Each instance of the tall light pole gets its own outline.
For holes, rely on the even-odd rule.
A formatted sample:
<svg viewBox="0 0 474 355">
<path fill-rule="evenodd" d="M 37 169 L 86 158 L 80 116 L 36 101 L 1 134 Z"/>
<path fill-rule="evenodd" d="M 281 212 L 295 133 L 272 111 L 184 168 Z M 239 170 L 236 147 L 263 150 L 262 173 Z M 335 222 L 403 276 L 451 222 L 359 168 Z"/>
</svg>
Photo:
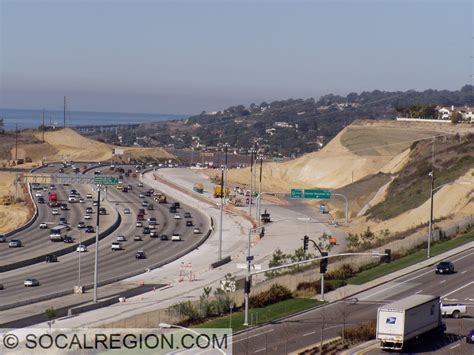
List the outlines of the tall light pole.
<svg viewBox="0 0 474 355">
<path fill-rule="evenodd" d="M 427 253 L 427 258 L 430 258 L 430 248 L 432 236 L 432 232 L 433 214 L 434 200 L 433 202 L 434 188 L 434 174 L 432 170 L 429 174 L 430 178 L 431 176 L 430 195 L 430 209 L 429 228 L 428 232 Z"/>
<path fill-rule="evenodd" d="M 97 304 L 97 296 L 98 276 L 98 261 L 99 239 L 99 234 L 100 208 L 100 204 L 101 200 L 100 199 L 102 185 L 97 185 L 98 189 L 97 206 L 96 230 L 95 250 L 94 269 L 94 281 L 93 298 L 93 302 Z"/>
<path fill-rule="evenodd" d="M 250 173 L 250 187 L 249 206 L 249 215 L 251 218 L 252 214 L 251 215 L 252 208 L 252 204 L 253 186 L 253 170 L 254 156 L 255 152 L 256 152 L 254 147 L 252 147 L 249 152 L 250 152 L 251 156 Z"/>
<path fill-rule="evenodd" d="M 259 182 L 259 193 L 257 211 L 257 216 L 258 226 L 262 225 L 261 224 L 261 203 L 262 177 L 263 165 L 263 161 L 264 157 L 263 154 L 259 154 L 258 159 L 259 157 L 260 163 Z"/>
</svg>

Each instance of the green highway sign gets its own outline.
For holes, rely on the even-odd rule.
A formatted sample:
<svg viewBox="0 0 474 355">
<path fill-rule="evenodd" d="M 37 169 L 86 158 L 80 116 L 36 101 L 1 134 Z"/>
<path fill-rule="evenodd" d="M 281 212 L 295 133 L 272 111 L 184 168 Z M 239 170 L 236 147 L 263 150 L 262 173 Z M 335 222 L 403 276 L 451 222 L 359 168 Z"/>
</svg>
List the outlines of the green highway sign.
<svg viewBox="0 0 474 355">
<path fill-rule="evenodd" d="M 290 197 L 293 199 L 298 199 L 303 198 L 303 190 L 301 189 L 291 189 Z"/>
<path fill-rule="evenodd" d="M 308 199 L 320 199 L 329 200 L 331 197 L 331 191 L 327 190 L 319 189 L 305 189 L 304 191 L 303 198 Z"/>
<path fill-rule="evenodd" d="M 119 183 L 119 179 L 118 176 L 109 176 L 103 175 L 105 176 L 100 175 L 96 175 L 95 177 L 94 175 L 94 184 L 99 185 L 116 185 Z"/>
<path fill-rule="evenodd" d="M 327 200 L 331 199 L 332 194 L 330 190 L 320 189 L 291 189 L 290 197 L 293 199 L 314 199 Z"/>
</svg>

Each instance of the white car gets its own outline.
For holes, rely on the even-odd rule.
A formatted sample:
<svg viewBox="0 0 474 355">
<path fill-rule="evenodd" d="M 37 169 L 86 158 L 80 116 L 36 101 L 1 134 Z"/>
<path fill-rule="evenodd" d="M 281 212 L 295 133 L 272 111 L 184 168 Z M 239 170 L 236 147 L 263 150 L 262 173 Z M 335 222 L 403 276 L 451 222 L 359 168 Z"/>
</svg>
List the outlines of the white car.
<svg viewBox="0 0 474 355">
<path fill-rule="evenodd" d="M 84 216 L 85 221 L 86 220 L 91 220 L 91 215 L 87 214 Z"/>
<path fill-rule="evenodd" d="M 172 241 L 181 241 L 181 235 L 177 233 L 174 233 L 171 238 Z"/>
<path fill-rule="evenodd" d="M 59 215 L 59 210 L 57 209 L 53 209 L 52 212 L 53 215 Z"/>
<path fill-rule="evenodd" d="M 76 251 L 77 252 L 87 252 L 87 246 L 83 244 L 81 244 L 77 246 Z"/>
<path fill-rule="evenodd" d="M 74 203 L 78 201 L 76 197 L 72 196 L 71 195 L 68 199 L 68 202 Z"/>
<path fill-rule="evenodd" d="M 92 199 L 92 194 L 90 193 L 89 192 L 86 196 L 87 199 Z"/>
<path fill-rule="evenodd" d="M 122 235 L 119 235 L 117 238 L 117 242 L 124 242 L 126 241 L 126 237 Z"/>
<path fill-rule="evenodd" d="M 131 213 L 129 208 L 125 208 L 124 210 L 124 214 L 130 214 Z"/>
<path fill-rule="evenodd" d="M 142 222 L 138 221 L 136 223 L 136 227 L 142 227 L 143 226 Z"/>
<path fill-rule="evenodd" d="M 146 196 L 142 193 L 140 193 L 139 196 L 140 198 L 144 198 Z"/>
<path fill-rule="evenodd" d="M 119 242 L 113 242 L 111 246 L 111 250 L 122 250 L 122 244 Z"/>
<path fill-rule="evenodd" d="M 46 222 L 42 222 L 39 224 L 39 228 L 42 229 L 47 229 L 48 227 Z"/>
<path fill-rule="evenodd" d="M 200 229 L 196 227 L 196 228 L 193 229 L 193 234 L 201 234 L 201 230 Z"/>
<path fill-rule="evenodd" d="M 140 181 L 137 186 L 139 187 L 143 187 L 143 185 Z"/>
<path fill-rule="evenodd" d="M 24 286 L 26 287 L 30 287 L 39 286 L 39 282 L 38 280 L 33 278 L 29 278 L 24 281 Z"/>
<path fill-rule="evenodd" d="M 41 197 L 44 195 L 40 192 L 36 192 L 35 195 L 35 197 Z"/>
<path fill-rule="evenodd" d="M 174 217 L 174 219 L 181 219 L 181 216 L 179 214 L 175 214 Z"/>
<path fill-rule="evenodd" d="M 79 203 L 85 203 L 85 200 L 81 198 L 80 200 L 79 198 Z"/>
</svg>

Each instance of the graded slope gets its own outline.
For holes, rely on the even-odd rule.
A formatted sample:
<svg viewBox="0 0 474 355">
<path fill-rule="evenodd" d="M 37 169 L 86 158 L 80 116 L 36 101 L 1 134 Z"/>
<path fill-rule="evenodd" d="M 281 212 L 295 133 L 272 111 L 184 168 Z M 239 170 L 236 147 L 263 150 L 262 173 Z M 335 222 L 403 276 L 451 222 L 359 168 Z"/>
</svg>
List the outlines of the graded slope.
<svg viewBox="0 0 474 355">
<path fill-rule="evenodd" d="M 18 227 L 27 222 L 28 214 L 28 209 L 25 203 L 19 203 L 17 204 L 12 204 L 8 205 L 0 204 L 0 234 L 10 231 Z M 16 173 L 0 171 L 0 197 L 7 196 L 14 196 L 15 189 L 14 188 L 14 184 Z M 20 196 L 22 195 L 20 190 L 19 192 Z"/>
<path fill-rule="evenodd" d="M 305 188 L 316 187 L 336 189 L 381 171 L 392 172 L 402 167 L 407 151 L 413 141 L 443 134 L 446 129 L 442 126 L 432 125 L 426 127 L 422 125 L 407 126 L 405 122 L 387 121 L 357 121 L 344 129 L 320 151 L 307 154 L 291 161 L 280 163 L 270 163 L 264 164 L 263 175 L 263 183 L 266 191 L 289 191 L 290 188 L 299 187 Z M 247 185 L 249 178 L 249 173 L 248 169 L 229 171 L 229 179 L 233 182 Z M 449 131 L 452 127 L 446 127 Z"/>
</svg>

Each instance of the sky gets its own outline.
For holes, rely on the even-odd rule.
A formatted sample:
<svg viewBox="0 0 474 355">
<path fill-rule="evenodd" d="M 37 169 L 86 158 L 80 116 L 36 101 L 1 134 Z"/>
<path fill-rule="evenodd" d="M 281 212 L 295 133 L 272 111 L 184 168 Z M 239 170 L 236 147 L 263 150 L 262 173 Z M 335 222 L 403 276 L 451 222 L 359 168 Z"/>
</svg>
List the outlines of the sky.
<svg viewBox="0 0 474 355">
<path fill-rule="evenodd" d="M 223 109 L 231 105 L 257 103 L 289 98 L 317 98 L 326 93 L 344 94 L 366 90 L 455 89 L 472 82 L 473 7 L 470 0 L 343 0 L 312 1 L 242 0 L 238 1 L 162 0 L 64 0 L 60 1 L 24 0 L 0 0 L 0 108 L 61 109 L 64 95 L 68 97 L 68 109 L 74 111 L 97 111 L 189 114 Z"/>
</svg>

